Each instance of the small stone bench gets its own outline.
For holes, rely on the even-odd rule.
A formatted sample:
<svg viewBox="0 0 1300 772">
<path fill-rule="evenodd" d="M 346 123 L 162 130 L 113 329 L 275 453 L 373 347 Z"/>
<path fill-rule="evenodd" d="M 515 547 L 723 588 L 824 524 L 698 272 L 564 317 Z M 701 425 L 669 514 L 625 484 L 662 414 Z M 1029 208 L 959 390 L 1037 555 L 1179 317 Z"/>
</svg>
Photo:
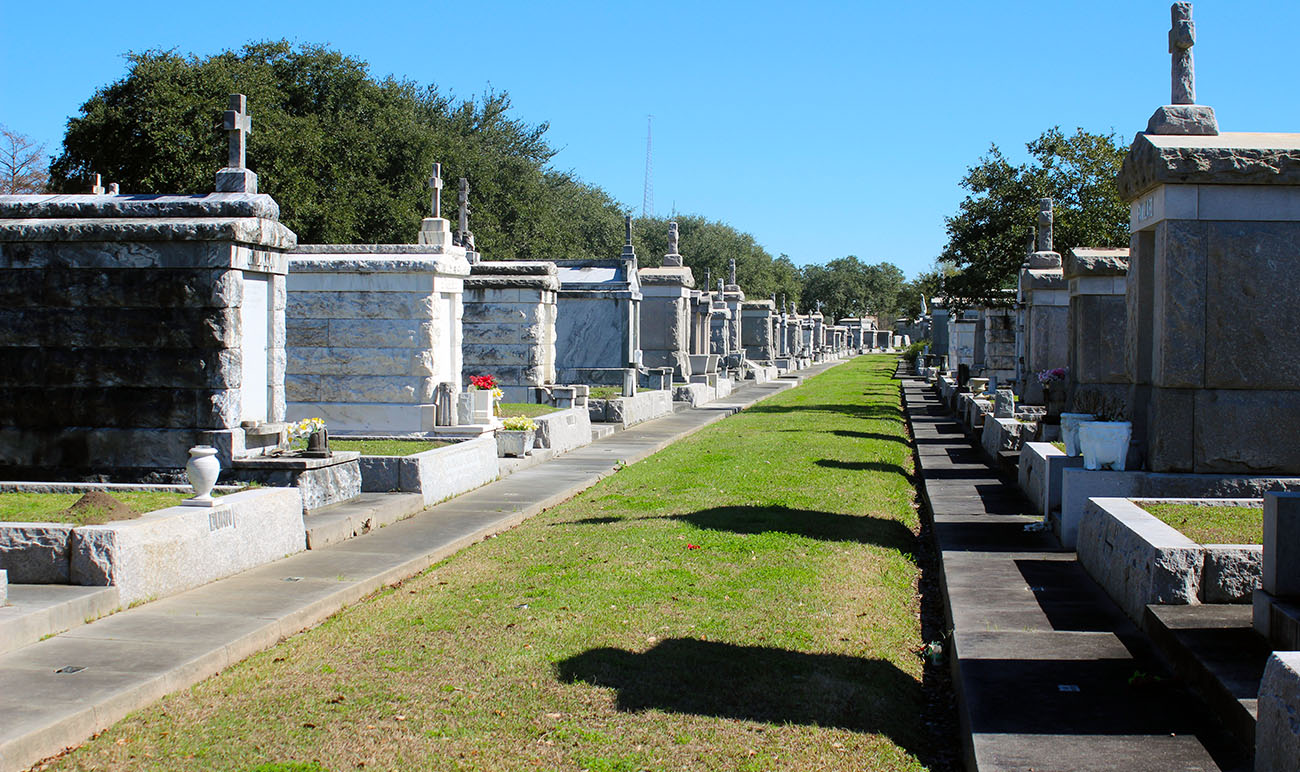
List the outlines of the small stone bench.
<svg viewBox="0 0 1300 772">
<path fill-rule="evenodd" d="M 363 492 L 400 492 L 419 493 L 423 496 L 426 507 L 479 487 L 496 479 L 499 473 L 496 437 L 491 433 L 407 456 L 361 456 L 361 486 Z"/>
<path fill-rule="evenodd" d="M 625 428 L 673 413 L 673 393 L 668 390 L 642 391 L 632 397 L 618 397 L 606 400 L 590 399 L 588 403 L 589 414 L 591 422 L 600 422 L 620 425 Z"/>
</svg>

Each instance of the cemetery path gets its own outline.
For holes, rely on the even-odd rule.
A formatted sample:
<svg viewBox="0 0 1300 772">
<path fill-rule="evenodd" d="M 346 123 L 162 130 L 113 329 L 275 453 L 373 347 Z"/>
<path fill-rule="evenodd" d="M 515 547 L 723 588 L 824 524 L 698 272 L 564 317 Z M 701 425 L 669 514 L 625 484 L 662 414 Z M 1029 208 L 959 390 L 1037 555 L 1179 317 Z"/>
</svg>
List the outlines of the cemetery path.
<svg viewBox="0 0 1300 772">
<path fill-rule="evenodd" d="M 954 677 L 968 768 L 983 770 L 1212 770 L 1242 768 L 1241 750 L 1207 719 L 1208 710 L 1172 681 L 1156 659 L 1149 642 L 1049 532 L 1024 530 L 1035 521 L 1016 486 L 998 477 L 923 380 L 904 378 L 905 407 L 915 441 L 919 487 L 930 508 L 940 560 Z"/>
<path fill-rule="evenodd" d="M 728 398 L 641 424 L 437 505 L 423 513 L 346 542 L 306 552 L 180 594 L 131 608 L 34 644 L 0 655 L 0 772 L 13 772 L 81 743 L 100 730 L 169 693 L 184 689 L 283 639 L 312 626 L 379 589 L 412 576 L 470 544 L 499 533 L 597 483 L 622 464 L 633 463 L 737 411 L 799 383 L 791 378 L 739 387 Z M 801 379 L 816 375 L 841 362 L 828 362 L 798 372 Z"/>
</svg>

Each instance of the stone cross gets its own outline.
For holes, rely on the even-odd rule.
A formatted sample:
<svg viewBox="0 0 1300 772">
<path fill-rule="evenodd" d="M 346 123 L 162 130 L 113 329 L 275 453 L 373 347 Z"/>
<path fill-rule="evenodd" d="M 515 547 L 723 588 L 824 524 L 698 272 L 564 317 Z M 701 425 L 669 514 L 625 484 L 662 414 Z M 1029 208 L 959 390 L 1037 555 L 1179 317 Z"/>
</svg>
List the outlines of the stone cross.
<svg viewBox="0 0 1300 772">
<path fill-rule="evenodd" d="M 102 184 L 102 176 L 97 173 L 92 175 L 92 184 L 90 193 L 93 195 L 102 195 L 105 193 L 105 189 Z"/>
<path fill-rule="evenodd" d="M 469 251 L 474 251 L 474 237 L 469 228 L 469 216 L 470 212 L 469 195 L 469 186 L 467 178 L 461 177 L 458 182 L 458 242 Z"/>
<path fill-rule="evenodd" d="M 441 163 L 432 163 L 432 174 L 427 183 L 428 187 L 431 191 L 431 213 L 434 218 L 441 218 L 441 192 L 444 186 L 441 176 Z"/>
<path fill-rule="evenodd" d="M 1027 247 L 1027 254 L 1033 253 L 1036 249 L 1036 229 L 1032 227 L 1027 229 L 1026 241 Z"/>
<path fill-rule="evenodd" d="M 669 223 L 669 248 L 668 253 L 674 255 L 679 253 L 679 227 L 677 222 L 674 221 Z"/>
<path fill-rule="evenodd" d="M 1192 48 L 1195 42 L 1195 26 L 1192 20 L 1192 2 L 1174 2 L 1171 7 L 1172 24 L 1169 33 L 1169 52 L 1172 56 L 1171 91 L 1171 105 L 1195 104 L 1195 87 L 1194 66 Z"/>
<path fill-rule="evenodd" d="M 729 284 L 736 287 L 736 262 L 734 258 L 729 259 Z"/>
<path fill-rule="evenodd" d="M 718 292 L 721 296 L 724 292 L 724 283 L 722 278 L 720 277 L 718 281 Z"/>
<path fill-rule="evenodd" d="M 822 300 L 818 300 L 816 303 L 816 312 L 821 313 L 823 302 Z"/>
<path fill-rule="evenodd" d="M 1049 198 L 1040 198 L 1039 203 L 1038 226 L 1038 252 L 1053 252 L 1053 200 Z"/>
<path fill-rule="evenodd" d="M 229 108 L 224 114 L 224 128 L 229 134 L 228 168 L 239 169 L 246 168 L 246 150 L 247 134 L 251 133 L 251 118 L 247 111 L 246 95 L 240 94 L 232 94 L 229 98 Z"/>
<path fill-rule="evenodd" d="M 632 237 L 632 217 L 629 215 L 625 215 L 625 246 L 630 246 L 633 244 Z"/>
<path fill-rule="evenodd" d="M 711 282 L 711 272 L 709 268 L 705 268 L 705 278 L 704 285 L 707 289 Z"/>
</svg>

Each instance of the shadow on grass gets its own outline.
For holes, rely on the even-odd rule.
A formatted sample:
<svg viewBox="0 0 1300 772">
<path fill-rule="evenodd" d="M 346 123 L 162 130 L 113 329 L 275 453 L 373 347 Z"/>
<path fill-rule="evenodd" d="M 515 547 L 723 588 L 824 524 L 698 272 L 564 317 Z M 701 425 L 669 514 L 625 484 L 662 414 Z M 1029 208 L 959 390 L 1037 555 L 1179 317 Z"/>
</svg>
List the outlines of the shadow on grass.
<svg viewBox="0 0 1300 772">
<path fill-rule="evenodd" d="M 921 684 L 889 662 L 831 654 L 810 654 L 774 648 L 739 645 L 685 638 L 663 640 L 644 654 L 611 648 L 592 649 L 556 663 L 557 676 L 562 683 L 581 682 L 617 690 L 616 709 L 631 712 L 655 709 L 669 712 L 777 724 L 793 723 L 883 734 L 914 755 L 924 756 L 922 724 L 918 719 L 922 705 Z"/>
<path fill-rule="evenodd" d="M 852 417 L 866 419 L 903 421 L 903 409 L 898 405 L 825 404 L 781 405 L 768 405 L 760 403 L 747 409 L 746 413 L 763 413 L 780 414 L 822 412 L 837 412 Z"/>
<path fill-rule="evenodd" d="M 903 437 L 889 434 L 836 429 L 828 432 L 836 436 L 851 438 L 875 440 L 896 442 L 902 444 L 907 444 L 907 440 Z"/>
<path fill-rule="evenodd" d="M 905 468 L 897 464 L 878 461 L 844 461 L 832 459 L 822 459 L 815 462 L 816 465 L 826 468 L 854 471 L 874 471 L 899 474 L 911 480 L 911 476 Z"/>
<path fill-rule="evenodd" d="M 618 522 L 622 522 L 625 518 L 615 517 L 589 517 L 576 520 L 555 522 L 549 524 L 551 527 L 577 524 L 580 525 L 591 525 L 608 524 Z"/>
<path fill-rule="evenodd" d="M 663 518 L 683 521 L 702 529 L 743 534 L 784 533 L 827 541 L 855 542 L 893 549 L 911 558 L 916 548 L 916 536 L 910 529 L 895 520 L 868 516 L 854 516 L 827 512 L 779 507 L 731 506 L 710 508 L 686 514 L 658 516 Z"/>
</svg>

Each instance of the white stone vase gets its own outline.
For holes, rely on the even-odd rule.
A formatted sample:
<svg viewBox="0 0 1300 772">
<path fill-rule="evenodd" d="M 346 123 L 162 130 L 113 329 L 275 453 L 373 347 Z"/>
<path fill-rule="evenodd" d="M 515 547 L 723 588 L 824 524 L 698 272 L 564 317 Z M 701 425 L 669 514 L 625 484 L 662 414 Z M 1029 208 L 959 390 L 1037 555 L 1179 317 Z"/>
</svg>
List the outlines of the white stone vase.
<svg viewBox="0 0 1300 772">
<path fill-rule="evenodd" d="M 967 384 L 972 394 L 983 394 L 987 388 L 989 382 L 989 378 L 970 378 Z"/>
<path fill-rule="evenodd" d="M 471 389 L 469 393 L 471 396 L 472 424 L 491 424 L 494 416 L 493 394 L 491 389 Z"/>
<path fill-rule="evenodd" d="M 522 457 L 531 452 L 535 438 L 535 430 L 512 430 L 500 429 L 496 431 L 498 457 Z"/>
<path fill-rule="evenodd" d="M 198 506 L 212 506 L 215 502 L 211 495 L 220 473 L 220 463 L 216 456 L 217 452 L 216 448 L 205 445 L 197 445 L 189 450 L 189 459 L 186 465 L 186 475 L 195 492 L 195 497 L 182 501 L 184 505 Z"/>
<path fill-rule="evenodd" d="M 1095 414 L 1062 412 L 1060 416 L 1061 433 L 1065 446 L 1067 456 L 1076 457 L 1080 455 L 1078 430 L 1081 423 L 1088 422 L 1095 422 L 1096 418 Z"/>
<path fill-rule="evenodd" d="M 1077 428 L 1079 445 L 1082 451 L 1085 469 L 1096 470 L 1106 467 L 1116 471 L 1124 471 L 1126 459 L 1132 428 L 1131 422 L 1090 421 L 1079 424 Z"/>
</svg>

